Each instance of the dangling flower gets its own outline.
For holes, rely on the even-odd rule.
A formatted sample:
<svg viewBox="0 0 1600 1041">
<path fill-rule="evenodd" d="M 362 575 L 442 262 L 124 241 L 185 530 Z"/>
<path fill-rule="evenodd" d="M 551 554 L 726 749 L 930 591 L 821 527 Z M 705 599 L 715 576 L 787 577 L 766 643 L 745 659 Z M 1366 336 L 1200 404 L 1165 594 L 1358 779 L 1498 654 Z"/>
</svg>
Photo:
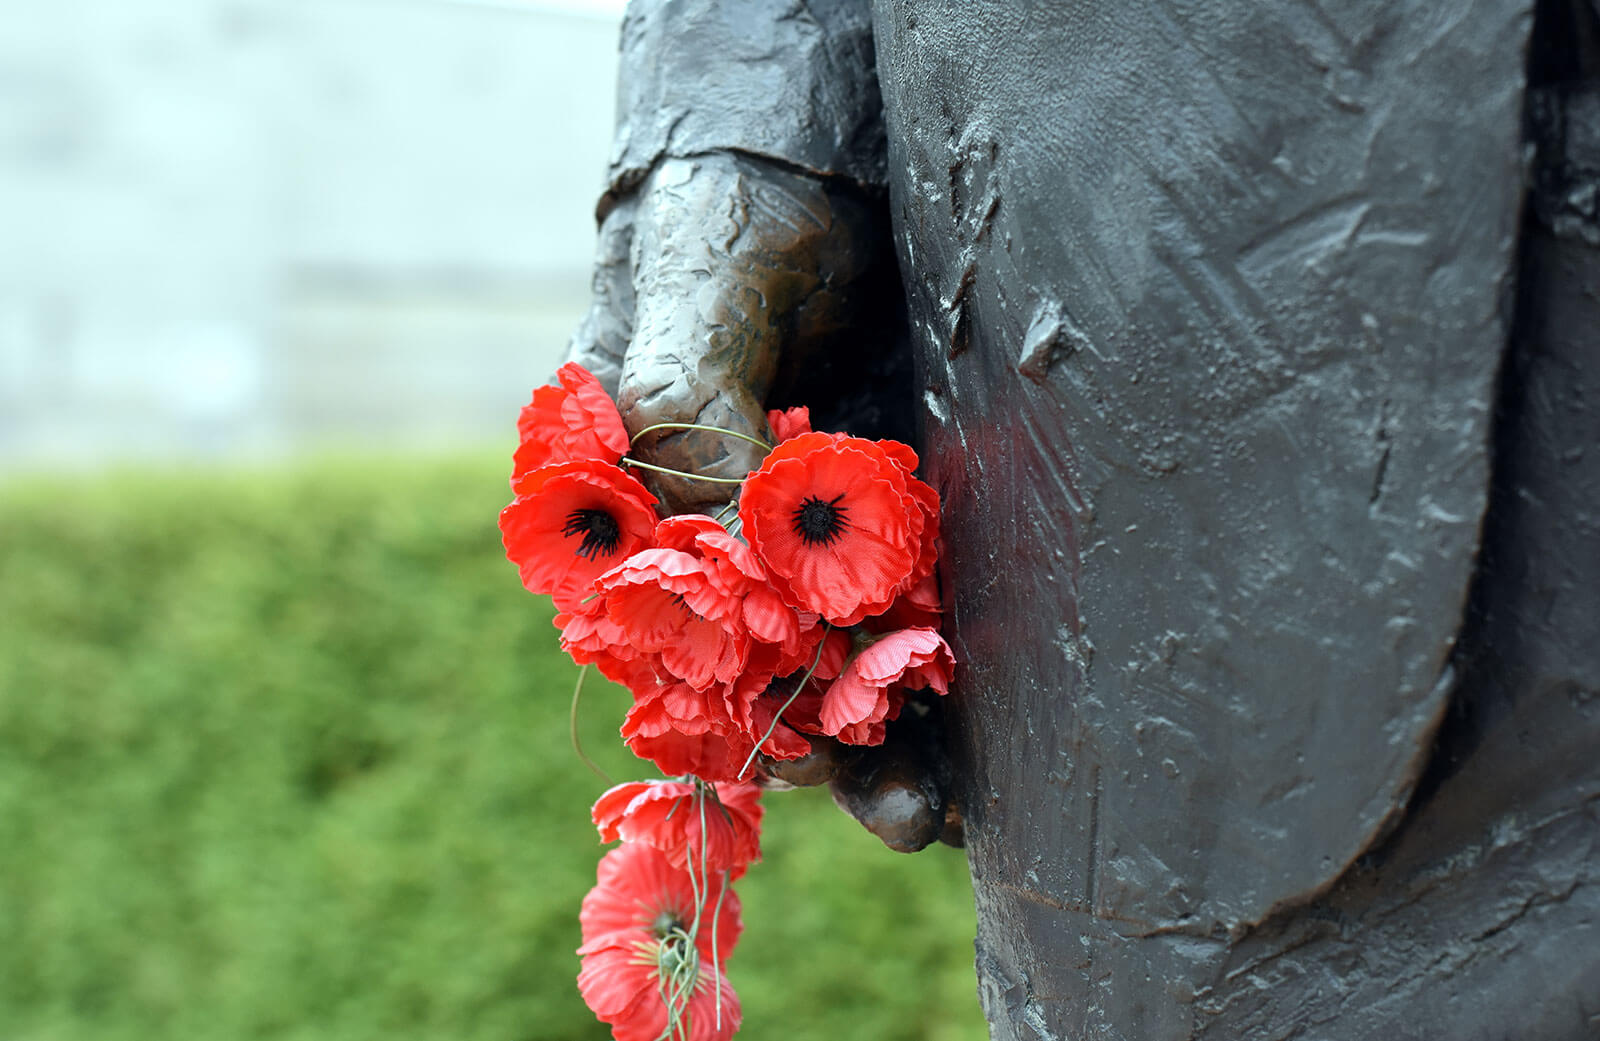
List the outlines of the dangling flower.
<svg viewBox="0 0 1600 1041">
<path fill-rule="evenodd" d="M 558 369 L 556 375 L 560 385 L 535 388 L 529 405 L 523 407 L 518 422 L 520 444 L 514 456 L 513 480 L 538 467 L 574 460 L 596 460 L 615 464 L 628 449 L 629 439 L 617 409 L 596 378 L 579 364 L 569 362 Z"/>
<path fill-rule="evenodd" d="M 701 880 L 672 865 L 664 854 L 648 845 L 627 843 L 607 853 L 598 866 L 597 884 L 584 899 L 580 913 L 583 941 L 578 986 L 583 999 L 600 1020 L 611 1025 L 615 1041 L 725 1041 L 736 1031 L 742 1018 L 737 996 L 725 977 L 725 964 L 742 931 L 738 898 L 717 874 Z"/>
<path fill-rule="evenodd" d="M 769 676 L 742 677 L 737 683 L 712 688 L 717 704 L 711 706 L 711 699 L 696 703 L 695 698 L 705 697 L 681 684 L 664 684 L 653 693 L 631 684 L 636 701 L 624 719 L 620 733 L 633 754 L 652 762 L 663 774 L 680 775 L 691 774 L 709 782 L 730 782 L 750 777 L 746 767 L 760 739 L 762 755 L 779 760 L 798 758 L 811 751 L 810 743 L 793 729 L 776 720 L 777 702 L 761 693 L 761 686 Z M 689 706 L 698 714 L 701 705 L 707 706 L 704 712 L 686 720 L 681 714 Z M 735 717 L 728 704 L 743 704 L 742 719 Z"/>
<path fill-rule="evenodd" d="M 523 583 L 531 592 L 551 594 L 559 611 L 575 609 L 590 592 L 594 579 L 650 544 L 656 520 L 655 499 L 641 483 L 615 466 L 591 460 L 577 460 L 538 468 L 521 476 L 513 485 L 514 501 L 500 512 L 500 525 L 507 556 L 519 566 Z"/>
<path fill-rule="evenodd" d="M 759 836 L 762 816 L 759 788 L 749 783 L 725 783 L 707 787 L 684 781 L 661 780 L 620 784 L 606 791 L 596 802 L 591 812 L 602 842 L 622 841 L 645 843 L 663 852 L 674 865 L 697 873 L 729 871 L 731 879 L 741 878 L 750 863 L 760 858 Z"/>
<path fill-rule="evenodd" d="M 955 659 L 943 638 L 933 629 L 916 628 L 897 631 L 876 639 L 850 659 L 822 699 L 818 715 L 823 732 L 847 744 L 874 745 L 883 743 L 887 722 L 897 717 L 904 701 L 904 690 L 930 687 L 942 695 L 947 693 Z"/>
<path fill-rule="evenodd" d="M 923 557 L 929 510 L 925 500 L 932 496 L 932 513 L 937 514 L 937 495 L 908 474 L 905 464 L 915 465 L 915 454 L 903 445 L 814 432 L 802 434 L 779 445 L 747 479 L 742 490 L 739 509 L 745 535 L 785 600 L 794 607 L 815 612 L 834 625 L 849 626 L 888 607 L 901 590 L 915 583 Z"/>
</svg>

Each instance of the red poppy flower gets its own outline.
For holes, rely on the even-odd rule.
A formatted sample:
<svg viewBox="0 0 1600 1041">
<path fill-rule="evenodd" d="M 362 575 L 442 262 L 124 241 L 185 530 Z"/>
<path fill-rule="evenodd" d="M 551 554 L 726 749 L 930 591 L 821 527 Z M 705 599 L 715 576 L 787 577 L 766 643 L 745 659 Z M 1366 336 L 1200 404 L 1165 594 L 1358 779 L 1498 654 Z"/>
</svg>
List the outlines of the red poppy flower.
<svg viewBox="0 0 1600 1041">
<path fill-rule="evenodd" d="M 595 662 L 610 676 L 624 660 L 650 664 L 649 686 L 681 680 L 700 692 L 749 673 L 782 666 L 815 648 L 816 617 L 790 608 L 768 582 L 766 572 L 748 546 L 705 515 L 684 515 L 663 519 L 655 529 L 656 546 L 633 555 L 595 582 L 596 598 L 557 619 L 563 630 L 563 645 L 578 662 Z M 769 644 L 776 652 L 761 651 L 758 662 L 750 657 Z"/>
<path fill-rule="evenodd" d="M 524 585 L 532 592 L 551 594 L 559 610 L 572 610 L 589 594 L 596 578 L 651 543 L 656 520 L 655 499 L 640 482 L 613 465 L 591 460 L 577 460 L 543 467 L 522 475 L 513 484 L 514 501 L 500 513 L 500 525 L 507 557 L 518 565 Z"/>
<path fill-rule="evenodd" d="M 810 631 L 818 626 L 818 618 L 809 612 L 799 612 L 788 606 L 770 582 L 768 573 L 748 544 L 730 534 L 708 515 L 686 514 L 667 518 L 658 523 L 655 535 L 657 545 L 682 550 L 705 561 L 708 577 L 723 594 L 739 600 L 738 609 L 725 612 L 735 625 L 742 625 L 757 642 L 779 645 L 786 657 L 808 655 L 816 643 Z"/>
<path fill-rule="evenodd" d="M 606 791 L 595 803 L 591 813 L 602 842 L 641 842 L 662 851 L 675 866 L 697 873 L 729 871 L 732 879 L 741 877 L 750 863 L 760 858 L 759 836 L 762 814 L 759 788 L 750 783 L 727 783 L 714 785 L 715 799 L 708 796 L 705 789 L 690 782 L 663 780 L 620 784 Z"/>
<path fill-rule="evenodd" d="M 724 1041 L 736 1031 L 742 1018 L 738 1000 L 725 975 L 724 966 L 742 931 L 738 898 L 718 875 L 695 880 L 651 846 L 629 843 L 608 852 L 599 864 L 597 884 L 584 899 L 580 916 L 583 939 L 578 985 L 582 997 L 599 1019 L 611 1025 L 615 1041 Z M 695 881 L 703 902 L 697 915 Z"/>
<path fill-rule="evenodd" d="M 732 684 L 714 684 L 703 689 L 698 689 L 674 677 L 661 675 L 657 665 L 646 660 L 637 660 L 609 673 L 607 677 L 628 687 L 635 700 L 629 715 L 632 727 L 644 730 L 650 736 L 657 736 L 669 730 L 688 735 L 701 735 L 713 729 L 726 730 L 730 720 L 727 705 Z M 661 768 L 665 774 L 699 773 L 693 770 Z M 629 734 L 629 724 L 624 724 L 624 738 Z"/>
<path fill-rule="evenodd" d="M 905 690 L 931 687 L 942 695 L 947 693 L 954 661 L 948 645 L 936 631 L 924 627 L 893 632 L 873 641 L 850 660 L 824 696 L 818 715 L 823 731 L 847 744 L 880 744 L 884 739 L 887 721 L 896 718 L 903 704 Z"/>
<path fill-rule="evenodd" d="M 747 724 L 733 719 L 724 707 L 721 717 L 686 726 L 665 711 L 658 699 L 638 699 L 622 721 L 622 739 L 638 758 L 651 761 L 662 774 L 693 774 L 700 779 L 719 783 L 750 776 L 745 767 L 758 739 L 762 739 L 762 754 L 774 760 L 796 760 L 811 751 L 811 742 L 773 717 L 777 707 L 758 693 L 748 699 Z M 735 684 L 729 684 L 727 693 L 744 701 L 742 694 L 734 694 Z"/>
<path fill-rule="evenodd" d="M 768 423 L 778 443 L 812 431 L 808 406 L 797 406 L 786 410 L 768 410 L 767 415 Z"/>
<path fill-rule="evenodd" d="M 772 680 L 750 708 L 753 728 L 755 715 L 763 715 L 767 726 L 779 711 L 784 725 L 802 734 L 824 734 L 819 716 L 824 696 L 832 680 L 839 676 L 852 649 L 850 633 L 839 629 L 828 629 L 800 666 L 779 678 Z M 806 678 L 804 689 L 798 685 Z"/>
<path fill-rule="evenodd" d="M 523 407 L 518 422 L 520 444 L 514 456 L 513 480 L 525 473 L 542 466 L 573 460 L 590 459 L 615 464 L 628 449 L 629 439 L 616 407 L 594 376 L 576 363 L 566 363 L 556 372 L 560 386 L 545 386 L 534 389 L 530 404 Z"/>
<path fill-rule="evenodd" d="M 651 656 L 671 675 L 701 690 L 716 682 L 729 683 L 745 669 L 751 637 L 738 622 L 739 600 L 721 589 L 703 560 L 678 550 L 655 548 L 638 552 L 602 577 L 597 584 L 607 613 L 634 654 Z"/>
<path fill-rule="evenodd" d="M 673 726 L 662 726 L 636 705 L 628 714 L 621 729 L 625 743 L 636 756 L 651 762 L 663 773 L 694 775 L 708 781 L 736 781 L 744 759 L 722 731 L 709 729 L 698 733 L 687 733 Z"/>
<path fill-rule="evenodd" d="M 901 590 L 913 582 L 924 555 L 924 532 L 928 525 L 927 494 L 911 489 L 905 462 L 915 463 L 915 455 L 903 445 L 814 432 L 802 434 L 778 446 L 744 482 L 739 503 L 744 534 L 769 573 L 773 585 L 790 605 L 817 613 L 834 625 L 849 626 L 888 607 Z"/>
<path fill-rule="evenodd" d="M 561 646 L 577 665 L 594 664 L 610 680 L 630 687 L 636 654 L 621 627 L 611 620 L 602 599 L 597 596 L 586 599 L 555 615 L 554 624 L 561 633 Z"/>
<path fill-rule="evenodd" d="M 911 574 L 901 588 L 903 592 L 909 592 L 934 573 L 939 553 L 940 531 L 940 502 L 938 494 L 931 486 L 911 475 L 911 471 L 907 470 L 907 490 L 923 517 L 919 555 Z M 933 598 L 937 599 L 937 587 Z"/>
</svg>

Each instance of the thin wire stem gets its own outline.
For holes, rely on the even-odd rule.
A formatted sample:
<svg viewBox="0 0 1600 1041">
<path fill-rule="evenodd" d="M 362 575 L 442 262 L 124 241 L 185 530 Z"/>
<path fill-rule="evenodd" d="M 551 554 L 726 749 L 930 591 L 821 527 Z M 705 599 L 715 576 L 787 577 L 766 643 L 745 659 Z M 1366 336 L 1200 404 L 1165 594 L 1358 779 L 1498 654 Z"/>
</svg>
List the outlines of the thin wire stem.
<svg viewBox="0 0 1600 1041">
<path fill-rule="evenodd" d="M 720 908 L 731 884 L 729 869 L 722 871 L 722 886 L 719 892 L 711 923 L 711 940 L 713 969 L 712 981 L 715 991 L 716 1029 L 720 1031 L 721 1021 L 720 960 L 718 953 L 718 935 L 717 931 L 720 915 Z"/>
<path fill-rule="evenodd" d="M 741 780 L 754 761 L 761 748 L 772 735 L 781 719 L 782 714 L 790 707 L 807 685 L 820 663 L 820 659 L 825 648 L 828 634 L 833 626 L 824 622 L 824 634 L 818 645 L 818 649 L 811 665 L 793 692 L 778 711 L 766 732 L 757 743 L 736 776 Z"/>
<path fill-rule="evenodd" d="M 569 733 L 572 746 L 579 759 L 604 782 L 610 787 L 614 783 L 607 773 L 596 764 L 583 750 L 578 732 L 578 713 L 581 696 L 589 665 L 581 665 L 574 689 L 569 714 Z"/>
<path fill-rule="evenodd" d="M 657 423 L 646 427 L 634 434 L 630 440 L 630 445 L 647 433 L 662 429 L 696 430 L 716 433 L 741 439 L 751 443 L 769 452 L 773 451 L 773 446 L 758 438 L 724 428 L 692 423 Z"/>
<path fill-rule="evenodd" d="M 741 484 L 744 479 L 722 478 L 694 474 L 660 466 L 625 457 L 619 461 L 621 465 L 641 468 L 687 479 L 718 483 L 733 484 Z"/>
</svg>

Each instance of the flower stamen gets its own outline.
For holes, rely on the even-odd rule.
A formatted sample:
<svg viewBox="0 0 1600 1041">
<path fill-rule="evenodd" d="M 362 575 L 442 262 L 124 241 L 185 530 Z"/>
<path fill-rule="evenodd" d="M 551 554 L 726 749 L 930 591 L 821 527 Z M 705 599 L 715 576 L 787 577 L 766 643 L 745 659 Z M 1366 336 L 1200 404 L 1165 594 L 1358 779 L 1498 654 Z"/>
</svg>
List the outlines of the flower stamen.
<svg viewBox="0 0 1600 1041">
<path fill-rule="evenodd" d="M 808 546 L 827 546 L 836 541 L 849 526 L 846 516 L 848 508 L 837 505 L 845 495 L 841 494 L 826 502 L 815 496 L 806 497 L 792 512 L 793 530 Z"/>
<path fill-rule="evenodd" d="M 583 536 L 576 553 L 580 557 L 592 560 L 602 556 L 609 556 L 615 552 L 621 540 L 621 528 L 617 521 L 610 513 L 602 509 L 585 508 L 575 510 L 568 515 L 561 534 L 566 537 Z"/>
</svg>

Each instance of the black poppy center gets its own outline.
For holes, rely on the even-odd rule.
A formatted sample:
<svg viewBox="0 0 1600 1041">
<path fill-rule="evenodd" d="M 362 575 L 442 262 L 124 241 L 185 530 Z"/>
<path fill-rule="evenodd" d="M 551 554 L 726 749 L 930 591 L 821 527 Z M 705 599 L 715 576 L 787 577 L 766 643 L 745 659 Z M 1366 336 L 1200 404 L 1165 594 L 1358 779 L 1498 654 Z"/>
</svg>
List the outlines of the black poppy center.
<svg viewBox="0 0 1600 1041">
<path fill-rule="evenodd" d="M 826 546 L 832 544 L 848 526 L 846 518 L 847 508 L 836 505 L 844 496 L 841 494 L 828 502 L 813 496 L 802 501 L 792 513 L 793 530 L 809 546 Z"/>
<path fill-rule="evenodd" d="M 576 551 L 578 556 L 588 559 L 611 555 L 619 546 L 621 535 L 620 526 L 614 517 L 603 509 L 578 509 L 568 515 L 561 534 L 568 537 L 582 535 L 582 540 Z"/>
</svg>

